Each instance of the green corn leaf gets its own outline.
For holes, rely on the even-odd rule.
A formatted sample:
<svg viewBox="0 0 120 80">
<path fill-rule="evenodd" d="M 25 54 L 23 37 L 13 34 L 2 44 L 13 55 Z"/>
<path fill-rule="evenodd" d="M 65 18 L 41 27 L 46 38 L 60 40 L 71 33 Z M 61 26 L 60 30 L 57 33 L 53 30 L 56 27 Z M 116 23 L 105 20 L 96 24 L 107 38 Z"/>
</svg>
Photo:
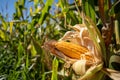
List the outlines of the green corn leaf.
<svg viewBox="0 0 120 80">
<path fill-rule="evenodd" d="M 115 34 L 116 40 L 116 44 L 120 44 L 120 30 L 119 21 L 117 20 L 115 20 Z"/>
<path fill-rule="evenodd" d="M 27 79 L 26 75 L 24 71 L 22 71 L 22 76 L 23 80 L 27 80 Z"/>
<path fill-rule="evenodd" d="M 42 11 L 42 14 L 39 20 L 39 23 L 42 24 L 45 19 L 46 18 L 48 13 L 49 13 L 50 8 L 53 2 L 53 0 L 47 0 L 45 6 Z"/>
<path fill-rule="evenodd" d="M 5 31 L 7 30 L 8 23 L 7 25 L 7 23 L 1 15 L 0 16 L 0 21 L 2 22 L 2 26 Z"/>
<path fill-rule="evenodd" d="M 18 48 L 18 55 L 17 53 L 18 60 L 16 64 L 15 70 L 16 69 L 20 66 L 23 59 L 22 56 L 23 58 L 24 49 L 21 42 L 19 42 L 18 46 L 17 50 Z"/>
<path fill-rule="evenodd" d="M 18 49 L 18 60 L 20 60 L 22 56 L 23 52 L 24 54 L 24 49 L 21 42 L 19 42 Z"/>
<path fill-rule="evenodd" d="M 42 80 L 45 80 L 45 74 L 42 75 Z"/>
<path fill-rule="evenodd" d="M 36 9 L 39 2 L 39 0 L 34 0 L 34 5 Z"/>
<path fill-rule="evenodd" d="M 30 55 L 26 54 L 26 66 L 27 70 L 29 66 L 29 56 Z"/>
<path fill-rule="evenodd" d="M 32 56 L 35 56 L 37 53 L 35 48 L 34 45 L 31 44 L 31 52 Z"/>
<path fill-rule="evenodd" d="M 59 4 L 60 2 L 60 6 L 63 12 L 64 9 L 65 3 L 65 0 L 60 0 Z"/>
<path fill-rule="evenodd" d="M 87 0 L 85 1 L 83 0 L 84 10 L 87 16 L 89 16 L 96 24 L 96 15 L 94 5 L 94 1 L 92 0 Z"/>
<path fill-rule="evenodd" d="M 55 58 L 54 58 L 52 66 L 52 72 L 53 70 L 52 75 L 52 76 L 51 80 L 58 80 L 57 76 L 58 68 L 58 60 Z"/>
<path fill-rule="evenodd" d="M 13 26 L 13 22 L 10 22 L 10 34 L 12 35 Z"/>
<path fill-rule="evenodd" d="M 24 7 L 26 0 L 21 0 L 22 7 L 23 5 Z"/>
<path fill-rule="evenodd" d="M 1 29 L 0 32 L 0 39 L 1 37 L 4 42 L 6 40 L 5 35 L 5 34 Z"/>
<path fill-rule="evenodd" d="M 34 51 L 35 55 L 37 51 L 37 54 L 42 54 L 41 44 L 37 41 L 32 38 L 32 40 L 34 47 L 36 51 Z"/>
</svg>

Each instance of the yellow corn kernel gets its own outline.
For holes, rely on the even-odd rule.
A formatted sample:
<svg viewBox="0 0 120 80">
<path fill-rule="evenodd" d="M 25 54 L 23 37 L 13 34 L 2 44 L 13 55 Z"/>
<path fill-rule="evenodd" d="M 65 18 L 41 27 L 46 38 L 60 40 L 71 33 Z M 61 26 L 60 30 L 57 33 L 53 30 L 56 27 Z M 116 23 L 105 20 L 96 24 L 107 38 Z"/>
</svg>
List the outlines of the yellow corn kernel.
<svg viewBox="0 0 120 80">
<path fill-rule="evenodd" d="M 82 46 L 80 46 L 76 44 L 70 42 L 60 41 L 56 43 L 55 46 L 55 47 L 65 55 L 72 58 L 76 59 L 80 59 L 82 57 L 80 56 L 89 51 L 88 49 Z M 86 56 L 86 58 L 92 57 L 90 56 Z"/>
</svg>

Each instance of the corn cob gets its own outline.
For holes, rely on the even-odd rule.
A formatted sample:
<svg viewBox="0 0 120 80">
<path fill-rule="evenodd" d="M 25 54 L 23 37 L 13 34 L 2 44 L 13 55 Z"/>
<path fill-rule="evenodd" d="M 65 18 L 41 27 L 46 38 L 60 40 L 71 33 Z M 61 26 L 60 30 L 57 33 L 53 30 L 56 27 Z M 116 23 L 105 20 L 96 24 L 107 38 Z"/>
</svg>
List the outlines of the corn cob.
<svg viewBox="0 0 120 80">
<path fill-rule="evenodd" d="M 88 49 L 82 46 L 80 46 L 76 44 L 71 43 L 71 42 L 60 41 L 55 44 L 56 49 L 57 49 L 63 53 L 65 55 L 72 58 L 76 59 L 80 59 L 82 55 L 89 51 Z M 89 59 L 90 58 L 92 57 L 90 56 L 84 56 Z"/>
</svg>

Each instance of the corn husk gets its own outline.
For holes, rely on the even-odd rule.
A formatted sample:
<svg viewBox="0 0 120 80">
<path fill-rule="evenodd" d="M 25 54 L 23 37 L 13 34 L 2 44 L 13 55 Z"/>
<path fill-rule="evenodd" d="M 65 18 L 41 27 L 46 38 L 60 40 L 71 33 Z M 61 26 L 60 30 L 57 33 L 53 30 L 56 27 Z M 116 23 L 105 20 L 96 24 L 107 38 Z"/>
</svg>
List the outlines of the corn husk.
<svg viewBox="0 0 120 80">
<path fill-rule="evenodd" d="M 106 63 L 106 57 L 105 46 L 102 38 L 100 34 L 100 33 L 95 25 L 91 21 L 89 22 L 88 23 L 89 19 L 86 19 L 86 24 L 77 24 L 71 28 L 75 29 L 73 30 L 75 31 L 70 31 L 66 32 L 64 36 L 60 39 L 58 40 L 60 41 L 50 42 L 49 42 L 44 45 L 48 45 L 45 47 L 49 47 L 47 49 L 52 53 L 57 56 L 61 59 L 65 61 L 69 66 L 65 66 L 68 68 L 69 68 L 71 64 L 73 69 L 75 73 L 75 74 L 81 76 L 77 79 L 80 80 L 103 80 L 105 76 L 105 74 L 109 76 L 113 79 L 115 80 L 119 80 L 120 77 L 117 75 L 120 75 L 120 72 L 117 71 L 104 68 L 103 67 Z M 88 52 L 83 52 L 82 55 L 77 55 L 81 57 L 79 58 L 70 57 L 75 54 L 76 54 L 75 52 L 73 53 L 70 52 L 70 49 L 68 49 L 71 45 L 68 44 L 67 46 L 65 45 L 63 49 L 62 45 L 63 47 L 63 44 L 59 44 L 61 42 L 66 42 L 69 41 L 70 43 L 85 47 L 86 48 L 89 50 L 89 54 Z M 93 60 L 88 60 L 86 57 L 88 54 L 92 59 Z M 73 47 L 73 49 L 77 49 L 75 48 Z M 57 44 L 59 45 L 56 46 L 56 44 Z M 67 51 L 64 50 L 66 49 Z M 72 54 L 69 54 L 70 53 Z"/>
</svg>

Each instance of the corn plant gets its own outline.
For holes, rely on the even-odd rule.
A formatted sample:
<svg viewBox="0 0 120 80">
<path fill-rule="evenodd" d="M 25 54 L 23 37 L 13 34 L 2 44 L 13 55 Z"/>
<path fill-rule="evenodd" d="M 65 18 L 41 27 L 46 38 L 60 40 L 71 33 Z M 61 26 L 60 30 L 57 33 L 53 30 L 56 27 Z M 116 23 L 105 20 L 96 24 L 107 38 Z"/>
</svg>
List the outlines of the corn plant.
<svg viewBox="0 0 120 80">
<path fill-rule="evenodd" d="M 120 69 L 120 65 L 119 61 L 120 59 L 119 55 L 120 51 L 120 12 L 120 1 L 118 0 L 28 0 L 30 1 L 24 0 L 17 0 L 14 4 L 15 8 L 15 12 L 12 16 L 11 21 L 7 20 L 8 16 L 4 16 L 1 12 L 0 17 L 0 79 L 5 80 L 3 79 L 14 80 L 76 80 L 81 80 L 85 79 L 92 80 L 108 80 L 112 79 L 119 80 Z M 85 50 L 79 50 L 83 48 Z M 28 8 L 27 4 L 30 6 Z"/>
</svg>

